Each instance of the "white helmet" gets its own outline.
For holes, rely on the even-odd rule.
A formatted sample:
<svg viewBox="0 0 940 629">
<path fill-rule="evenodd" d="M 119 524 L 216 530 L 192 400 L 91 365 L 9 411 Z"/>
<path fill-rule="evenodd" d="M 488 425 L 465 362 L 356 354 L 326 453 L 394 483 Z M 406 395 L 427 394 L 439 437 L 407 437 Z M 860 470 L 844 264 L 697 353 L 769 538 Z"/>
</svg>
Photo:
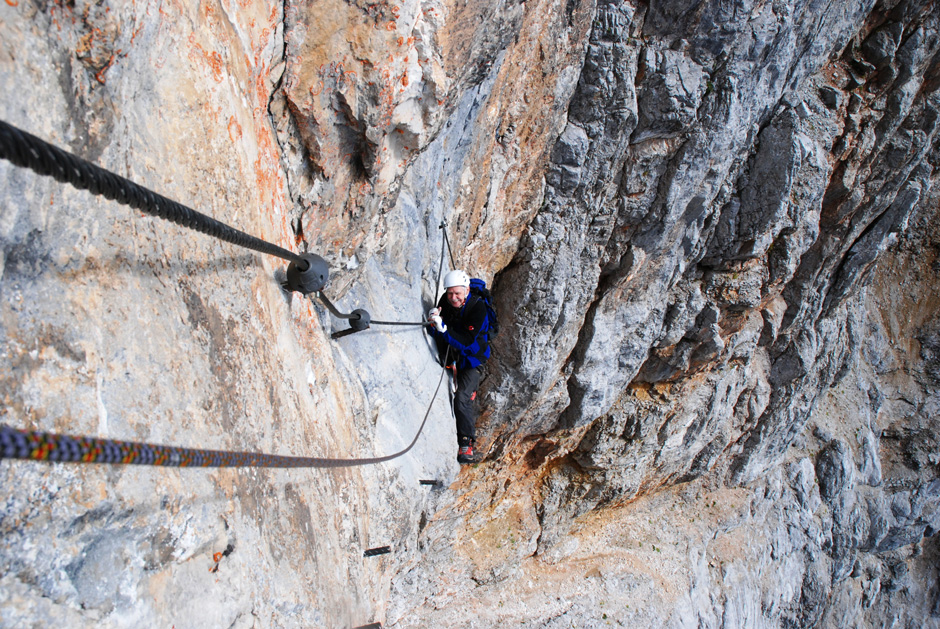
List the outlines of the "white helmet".
<svg viewBox="0 0 940 629">
<path fill-rule="evenodd" d="M 458 286 L 469 287 L 469 276 L 464 271 L 458 270 L 454 270 L 449 272 L 445 275 L 443 280 L 445 289 Z"/>
</svg>

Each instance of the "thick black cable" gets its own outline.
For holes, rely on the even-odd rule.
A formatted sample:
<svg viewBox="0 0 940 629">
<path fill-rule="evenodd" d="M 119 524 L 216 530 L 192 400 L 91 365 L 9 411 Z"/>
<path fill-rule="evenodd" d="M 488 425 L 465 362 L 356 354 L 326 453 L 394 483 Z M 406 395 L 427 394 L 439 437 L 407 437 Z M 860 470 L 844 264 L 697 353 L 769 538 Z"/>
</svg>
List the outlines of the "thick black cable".
<svg viewBox="0 0 940 629">
<path fill-rule="evenodd" d="M 441 229 L 443 233 L 444 243 L 449 254 L 452 270 L 457 268 L 453 254 L 452 248 L 451 248 L 447 234 L 446 227 L 445 223 L 442 220 Z M 443 257 L 443 251 L 442 254 Z"/>
<path fill-rule="evenodd" d="M 358 321 L 361 317 L 361 311 L 358 310 L 351 313 L 342 313 L 321 291 L 316 295 L 319 299 L 336 318 L 354 321 Z M 371 325 L 413 326 L 423 326 L 427 324 L 427 321 L 419 322 L 380 321 L 371 320 L 371 317 L 368 322 Z"/>
<path fill-rule="evenodd" d="M 438 280 L 435 286 L 435 297 L 433 305 L 434 309 L 438 307 L 440 297 L 439 290 L 439 286 L 440 282 L 443 277 L 443 272 L 445 257 L 445 252 L 448 247 L 447 243 L 446 224 L 443 220 L 439 227 L 441 229 L 443 236 L 441 255 L 439 266 Z"/>
<path fill-rule="evenodd" d="M 50 144 L 5 122 L 0 120 L 0 157 L 18 166 L 30 169 L 37 173 L 105 197 L 146 213 L 239 246 L 275 256 L 294 263 L 303 271 L 309 264 L 297 254 L 288 250 L 245 233 L 152 191 Z"/>
</svg>

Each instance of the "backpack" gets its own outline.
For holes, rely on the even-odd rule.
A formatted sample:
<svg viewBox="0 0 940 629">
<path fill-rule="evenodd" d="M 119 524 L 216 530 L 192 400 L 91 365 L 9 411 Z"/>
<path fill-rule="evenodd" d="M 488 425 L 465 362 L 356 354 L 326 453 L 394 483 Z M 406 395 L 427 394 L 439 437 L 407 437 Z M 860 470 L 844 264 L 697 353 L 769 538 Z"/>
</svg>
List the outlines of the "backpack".
<svg viewBox="0 0 940 629">
<path fill-rule="evenodd" d="M 471 278 L 469 284 L 469 289 L 471 294 L 476 296 L 483 301 L 486 306 L 489 338 L 495 337 L 499 331 L 499 326 L 497 313 L 493 307 L 491 294 L 484 280 L 477 278 Z"/>
</svg>

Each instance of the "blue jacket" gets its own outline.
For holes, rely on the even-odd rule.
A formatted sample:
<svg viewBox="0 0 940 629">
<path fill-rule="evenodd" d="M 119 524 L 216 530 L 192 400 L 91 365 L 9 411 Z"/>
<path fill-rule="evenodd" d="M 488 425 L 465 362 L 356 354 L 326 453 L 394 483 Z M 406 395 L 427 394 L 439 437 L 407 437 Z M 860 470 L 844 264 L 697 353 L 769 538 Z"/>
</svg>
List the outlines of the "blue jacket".
<svg viewBox="0 0 940 629">
<path fill-rule="evenodd" d="M 480 367 L 490 356 L 490 349 L 488 341 L 489 324 L 486 305 L 480 298 L 470 294 L 461 308 L 453 308 L 444 294 L 438 304 L 441 309 L 441 316 L 447 330 L 442 334 L 434 328 L 430 328 L 432 334 L 435 338 L 448 344 L 458 353 L 457 368 Z"/>
</svg>

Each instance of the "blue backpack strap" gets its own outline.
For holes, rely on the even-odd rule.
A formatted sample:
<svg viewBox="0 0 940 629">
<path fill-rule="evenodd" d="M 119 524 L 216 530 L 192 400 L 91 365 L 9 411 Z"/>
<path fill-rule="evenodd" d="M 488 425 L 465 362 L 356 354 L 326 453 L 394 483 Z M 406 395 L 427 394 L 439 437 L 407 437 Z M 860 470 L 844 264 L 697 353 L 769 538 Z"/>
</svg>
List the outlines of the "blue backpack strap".
<svg viewBox="0 0 940 629">
<path fill-rule="evenodd" d="M 469 287 L 471 293 L 479 298 L 486 305 L 486 322 L 481 331 L 487 331 L 487 337 L 499 333 L 499 325 L 496 311 L 491 302 L 491 295 L 486 285 L 485 281 L 479 278 L 470 278 Z"/>
</svg>

